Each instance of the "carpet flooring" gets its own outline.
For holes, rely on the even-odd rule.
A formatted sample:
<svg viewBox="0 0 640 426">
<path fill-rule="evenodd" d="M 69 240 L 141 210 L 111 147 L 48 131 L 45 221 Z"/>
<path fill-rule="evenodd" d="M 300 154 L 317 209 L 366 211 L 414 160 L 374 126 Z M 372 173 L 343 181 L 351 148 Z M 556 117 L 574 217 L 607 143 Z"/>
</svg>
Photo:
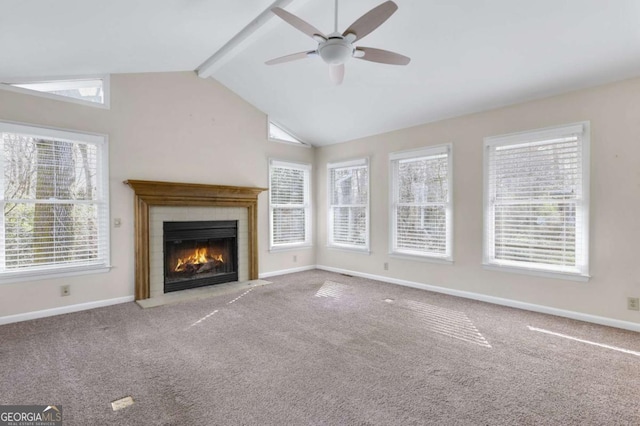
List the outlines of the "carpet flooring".
<svg viewBox="0 0 640 426">
<path fill-rule="evenodd" d="M 553 425 L 640 425 L 640 334 L 368 280 L 316 270 L 270 278 L 272 284 L 233 293 L 144 310 L 132 303 L 8 325 L 0 326 L 0 404 L 47 404 L 63 406 L 64 425 Z M 114 412 L 110 402 L 131 395 L 134 405 Z"/>
</svg>

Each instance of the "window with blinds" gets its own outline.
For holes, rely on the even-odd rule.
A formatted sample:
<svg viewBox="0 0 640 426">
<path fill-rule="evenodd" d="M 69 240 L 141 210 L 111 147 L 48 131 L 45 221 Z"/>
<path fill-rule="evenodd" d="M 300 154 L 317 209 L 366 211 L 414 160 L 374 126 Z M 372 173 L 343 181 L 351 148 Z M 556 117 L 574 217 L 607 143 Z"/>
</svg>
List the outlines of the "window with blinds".
<svg viewBox="0 0 640 426">
<path fill-rule="evenodd" d="M 369 166 L 367 158 L 352 161 L 328 164 L 329 210 L 329 226 L 328 245 L 337 247 L 364 250 L 369 250 Z"/>
<path fill-rule="evenodd" d="M 522 268 L 571 275 L 588 276 L 588 215 L 589 124 L 585 122 L 574 125 L 519 134 L 485 139 L 485 263 L 491 265 Z"/>
<path fill-rule="evenodd" d="M 270 245 L 271 249 L 285 248 L 311 244 L 311 215 L 310 192 L 310 178 L 311 166 L 307 164 L 302 164 L 271 160 L 269 170 L 270 182 L 269 186 L 270 192 Z"/>
<path fill-rule="evenodd" d="M 390 154 L 391 186 L 391 209 L 390 213 L 391 223 L 391 253 L 395 254 L 437 258 L 444 260 L 452 260 L 452 212 L 451 193 L 452 187 L 451 144 L 422 149 L 395 153 Z"/>
<path fill-rule="evenodd" d="M 4 171 L 0 174 L 3 214 L 0 218 L 0 280 L 37 275 L 48 275 L 109 267 L 108 190 L 107 142 L 105 137 L 0 122 L 0 165 Z"/>
</svg>

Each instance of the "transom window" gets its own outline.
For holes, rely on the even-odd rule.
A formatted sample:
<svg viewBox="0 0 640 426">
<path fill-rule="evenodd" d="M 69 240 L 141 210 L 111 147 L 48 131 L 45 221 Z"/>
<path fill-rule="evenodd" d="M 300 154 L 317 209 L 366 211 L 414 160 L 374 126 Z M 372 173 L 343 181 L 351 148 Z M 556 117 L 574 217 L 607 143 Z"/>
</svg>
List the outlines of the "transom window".
<svg viewBox="0 0 640 426">
<path fill-rule="evenodd" d="M 297 137 L 293 135 L 290 131 L 286 130 L 281 126 L 269 120 L 268 123 L 268 139 L 272 141 L 281 142 L 305 146 L 308 146 L 308 144 L 302 141 Z"/>
<path fill-rule="evenodd" d="M 0 184 L 3 213 L 0 217 L 0 280 L 101 269 L 109 267 L 108 186 L 107 140 L 104 136 L 86 134 L 0 122 Z"/>
<path fill-rule="evenodd" d="M 10 80 L 12 81 L 2 81 L 0 87 L 8 89 L 50 98 L 60 100 L 88 105 L 109 108 L 109 76 L 101 76 L 99 77 L 83 77 L 64 79 Z"/>
<path fill-rule="evenodd" d="M 367 158 L 344 162 L 328 164 L 329 194 L 329 225 L 328 246 L 369 251 L 369 163 Z"/>
<path fill-rule="evenodd" d="M 270 183 L 269 187 L 270 191 L 269 205 L 270 209 L 270 249 L 292 248 L 311 244 L 311 212 L 310 179 L 311 165 L 273 160 L 271 160 L 269 169 Z"/>
<path fill-rule="evenodd" d="M 451 192 L 452 188 L 451 145 L 433 147 L 390 154 L 391 186 L 391 253 L 395 254 L 435 258 L 445 260 L 452 260 L 452 213 Z"/>
<path fill-rule="evenodd" d="M 588 276 L 589 122 L 505 136 L 485 138 L 485 235 L 484 262 L 488 265 L 559 273 L 559 276 Z"/>
</svg>

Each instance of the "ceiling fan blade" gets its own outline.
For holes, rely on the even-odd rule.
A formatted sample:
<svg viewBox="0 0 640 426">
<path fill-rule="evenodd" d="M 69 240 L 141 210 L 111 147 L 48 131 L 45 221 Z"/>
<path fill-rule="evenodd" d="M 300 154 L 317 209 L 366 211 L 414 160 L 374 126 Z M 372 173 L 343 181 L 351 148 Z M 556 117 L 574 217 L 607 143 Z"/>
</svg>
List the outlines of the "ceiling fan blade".
<svg viewBox="0 0 640 426">
<path fill-rule="evenodd" d="M 313 55 L 318 53 L 315 51 L 307 51 L 305 52 L 301 52 L 288 55 L 276 58 L 270 60 L 265 62 L 266 65 L 273 65 L 292 61 L 306 58 Z"/>
<path fill-rule="evenodd" d="M 345 71 L 344 63 L 339 65 L 331 65 L 329 69 L 330 69 L 330 78 L 333 83 L 337 85 L 339 85 L 343 82 Z"/>
<path fill-rule="evenodd" d="M 294 15 L 279 7 L 275 7 L 271 9 L 271 11 L 285 21 L 300 31 L 317 40 L 314 36 L 320 36 L 326 40 L 326 36 L 319 30 L 310 24 Z"/>
<path fill-rule="evenodd" d="M 393 52 L 385 50 L 365 47 L 356 47 L 356 54 L 352 57 L 359 59 L 386 64 L 399 65 L 407 65 L 411 60 L 409 57 Z"/>
<path fill-rule="evenodd" d="M 376 29 L 390 17 L 399 7 L 392 1 L 386 1 L 363 15 L 350 26 L 343 34 L 343 37 L 350 33 L 355 35 L 356 37 L 354 41 L 361 39 Z"/>
</svg>

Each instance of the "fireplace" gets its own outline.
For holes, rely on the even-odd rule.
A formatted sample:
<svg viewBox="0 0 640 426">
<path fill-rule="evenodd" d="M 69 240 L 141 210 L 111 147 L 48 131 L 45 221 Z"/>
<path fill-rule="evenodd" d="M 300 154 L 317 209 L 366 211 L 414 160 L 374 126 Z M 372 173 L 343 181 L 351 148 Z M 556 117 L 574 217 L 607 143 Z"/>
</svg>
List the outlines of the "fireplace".
<svg viewBox="0 0 640 426">
<path fill-rule="evenodd" d="M 124 182 L 134 190 L 135 256 L 135 301 L 143 300 L 163 294 L 163 221 L 194 220 L 191 216 L 184 218 L 178 217 L 172 212 L 170 218 L 162 219 L 156 224 L 158 218 L 149 217 L 156 215 L 165 217 L 165 213 L 158 213 L 166 208 L 181 211 L 185 210 L 191 211 L 203 208 L 215 210 L 242 210 L 244 219 L 239 220 L 239 250 L 242 254 L 239 259 L 239 280 L 254 280 L 258 278 L 258 214 L 257 210 L 258 195 L 267 188 L 216 185 L 138 180 L 128 180 Z M 221 219 L 225 220 L 238 218 L 224 214 L 226 217 L 207 216 L 201 220 Z"/>
<path fill-rule="evenodd" d="M 238 221 L 233 220 L 214 221 L 163 222 L 164 264 L 164 293 L 230 282 L 238 281 Z"/>
</svg>

